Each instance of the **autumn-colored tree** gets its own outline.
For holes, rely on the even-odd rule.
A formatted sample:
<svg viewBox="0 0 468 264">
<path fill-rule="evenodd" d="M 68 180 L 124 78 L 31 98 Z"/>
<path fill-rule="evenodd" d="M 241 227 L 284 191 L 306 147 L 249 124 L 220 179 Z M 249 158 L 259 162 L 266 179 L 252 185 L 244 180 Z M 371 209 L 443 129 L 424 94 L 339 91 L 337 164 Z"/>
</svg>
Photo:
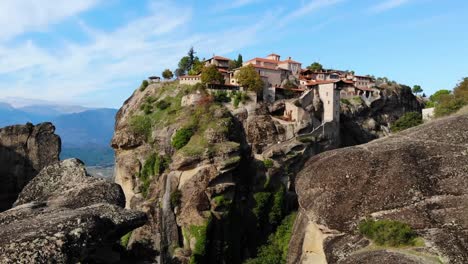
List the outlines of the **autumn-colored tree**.
<svg viewBox="0 0 468 264">
<path fill-rule="evenodd" d="M 262 91 L 264 84 L 259 74 L 255 69 L 253 65 L 249 64 L 249 65 L 243 67 L 237 72 L 235 77 L 240 85 L 250 91 L 254 91 L 258 93 L 258 92 Z"/>
<path fill-rule="evenodd" d="M 468 77 L 465 77 L 457 85 L 454 89 L 454 96 L 464 101 L 465 104 L 468 104 Z"/>
<path fill-rule="evenodd" d="M 163 78 L 165 79 L 169 79 L 173 78 L 174 74 L 173 73 L 170 69 L 165 69 L 162 73 Z"/>
<path fill-rule="evenodd" d="M 215 65 L 209 65 L 211 66 L 204 67 L 201 72 L 201 82 L 204 84 L 220 84 L 224 83 L 224 78 L 222 74 L 220 73 Z"/>
</svg>

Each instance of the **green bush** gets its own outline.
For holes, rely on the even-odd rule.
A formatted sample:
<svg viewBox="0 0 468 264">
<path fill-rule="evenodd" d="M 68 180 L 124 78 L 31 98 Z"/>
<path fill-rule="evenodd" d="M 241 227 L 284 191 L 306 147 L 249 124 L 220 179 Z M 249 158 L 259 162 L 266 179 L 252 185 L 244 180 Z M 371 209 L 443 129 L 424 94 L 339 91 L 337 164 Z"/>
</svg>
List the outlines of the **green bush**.
<svg viewBox="0 0 468 264">
<path fill-rule="evenodd" d="M 232 201 L 231 199 L 227 199 L 224 195 L 219 195 L 213 198 L 213 199 L 216 205 L 222 207 L 228 208 L 232 203 Z"/>
<path fill-rule="evenodd" d="M 341 100 L 340 98 L 341 103 L 346 104 L 344 105 L 349 105 L 352 103 L 347 99 L 342 98 Z"/>
<path fill-rule="evenodd" d="M 130 127 L 133 132 L 146 138 L 148 138 L 151 132 L 152 123 L 150 117 L 146 116 L 139 115 L 135 115 L 130 118 L 129 123 Z"/>
<path fill-rule="evenodd" d="M 180 205 L 182 194 L 180 190 L 177 189 L 171 193 L 170 196 L 170 200 L 171 208 L 175 209 L 174 208 Z"/>
<path fill-rule="evenodd" d="M 233 104 L 235 108 L 237 108 L 240 102 L 245 103 L 249 98 L 247 94 L 243 92 L 233 92 L 231 95 L 231 96 L 233 99 Z"/>
<path fill-rule="evenodd" d="M 211 217 L 204 225 L 198 226 L 193 226 L 193 225 L 188 228 L 188 231 L 189 241 L 192 237 L 196 239 L 196 243 L 190 259 L 190 264 L 199 264 L 206 263 L 205 258 L 207 245 L 208 243 L 207 236 L 208 228 L 210 224 L 211 220 Z"/>
<path fill-rule="evenodd" d="M 248 259 L 244 264 L 281 264 L 286 263 L 287 253 L 288 255 L 289 242 L 291 238 L 294 223 L 297 213 L 294 212 L 283 219 L 280 226 L 276 229 L 275 233 L 269 236 L 267 244 L 259 248 L 256 258 Z"/>
<path fill-rule="evenodd" d="M 214 101 L 220 103 L 226 103 L 231 101 L 231 99 L 228 95 L 226 91 L 216 91 L 214 94 Z"/>
<path fill-rule="evenodd" d="M 370 219 L 364 221 L 359 224 L 359 232 L 379 245 L 391 246 L 395 246 L 414 245 L 416 237 L 417 237 L 415 233 L 408 224 L 402 223 L 397 221 L 389 220 L 374 220 Z"/>
<path fill-rule="evenodd" d="M 170 108 L 171 103 L 164 100 L 161 100 L 156 103 L 156 107 L 161 110 L 164 110 L 168 108 L 169 106 Z"/>
<path fill-rule="evenodd" d="M 263 163 L 266 168 L 272 168 L 274 165 L 273 161 L 270 159 L 267 159 L 263 160 Z"/>
<path fill-rule="evenodd" d="M 268 207 L 271 194 L 270 192 L 259 192 L 254 194 L 255 206 L 252 210 L 258 221 L 259 221 L 266 218 L 268 214 Z"/>
<path fill-rule="evenodd" d="M 172 145 L 176 150 L 180 149 L 186 145 L 190 140 L 191 137 L 193 136 L 194 132 L 192 128 L 182 128 L 178 130 L 177 131 L 172 140 Z"/>
<path fill-rule="evenodd" d="M 434 113 L 436 117 L 446 116 L 456 112 L 462 108 L 465 104 L 464 100 L 460 98 L 457 98 L 450 94 L 450 95 L 443 96 L 443 97 L 439 103 L 435 105 Z"/>
<path fill-rule="evenodd" d="M 410 112 L 406 113 L 392 124 L 391 128 L 392 132 L 397 132 L 422 124 L 422 117 L 420 113 L 414 112 Z"/>
<path fill-rule="evenodd" d="M 149 84 L 150 83 L 146 80 L 143 80 L 141 84 L 139 89 L 141 90 L 139 91 L 144 91 L 147 87 Z"/>
<path fill-rule="evenodd" d="M 152 105 L 147 103 L 143 103 L 140 107 L 140 111 L 141 109 L 145 114 L 146 115 L 151 114 L 153 111 L 153 107 Z"/>
<path fill-rule="evenodd" d="M 127 248 L 129 241 L 130 238 L 132 234 L 132 231 L 129 232 L 123 236 L 121 238 L 120 242 L 121 246 L 124 246 L 122 247 Z"/>
<path fill-rule="evenodd" d="M 146 197 L 149 186 L 153 177 L 154 176 L 158 176 L 168 168 L 171 161 L 170 156 L 160 156 L 156 154 L 152 154 L 146 159 L 140 172 L 138 176 L 142 183 L 140 187 L 140 191 L 141 191 L 143 196 Z"/>
<path fill-rule="evenodd" d="M 285 192 L 285 188 L 282 184 L 278 191 L 274 193 L 273 200 L 273 204 L 270 211 L 268 216 L 269 218 L 269 222 L 270 224 L 275 226 L 279 224 L 283 215 L 283 205 Z"/>
</svg>

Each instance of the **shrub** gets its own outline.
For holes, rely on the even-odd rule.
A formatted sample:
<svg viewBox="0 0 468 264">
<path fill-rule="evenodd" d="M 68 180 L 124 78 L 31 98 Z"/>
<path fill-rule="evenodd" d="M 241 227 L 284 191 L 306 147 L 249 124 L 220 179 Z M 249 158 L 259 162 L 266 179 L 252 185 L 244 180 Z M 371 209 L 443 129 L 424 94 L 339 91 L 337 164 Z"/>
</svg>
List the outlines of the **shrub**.
<svg viewBox="0 0 468 264">
<path fill-rule="evenodd" d="M 141 84 L 139 89 L 141 90 L 139 91 L 144 91 L 147 87 L 149 84 L 150 83 L 146 80 L 143 80 Z"/>
<path fill-rule="evenodd" d="M 263 160 L 263 163 L 266 168 L 272 168 L 274 165 L 273 161 L 270 159 L 267 159 Z"/>
<path fill-rule="evenodd" d="M 285 189 L 283 185 L 281 185 L 278 191 L 274 193 L 273 200 L 273 204 L 268 216 L 269 218 L 269 222 L 270 224 L 275 226 L 279 224 L 281 219 L 283 215 L 283 203 L 284 199 Z"/>
<path fill-rule="evenodd" d="M 151 120 L 148 116 L 136 115 L 137 116 L 132 116 L 130 120 L 129 119 L 129 124 L 132 131 L 137 134 L 143 136 L 145 136 L 145 138 L 148 138 L 151 132 L 152 125 Z"/>
<path fill-rule="evenodd" d="M 169 167 L 171 160 L 169 156 L 160 156 L 156 154 L 152 154 L 146 159 L 142 168 L 138 176 L 142 183 L 140 187 L 140 191 L 141 191 L 143 196 L 146 197 L 149 186 L 154 175 L 155 176 L 159 176 L 165 169 Z"/>
<path fill-rule="evenodd" d="M 436 104 L 434 112 L 435 116 L 438 117 L 445 116 L 456 112 L 462 108 L 465 104 L 465 102 L 460 98 L 456 98 L 454 95 L 451 94 L 447 95 L 442 95 L 438 104 Z"/>
<path fill-rule="evenodd" d="M 259 221 L 266 218 L 268 214 L 268 206 L 271 194 L 272 193 L 266 192 L 259 192 L 254 194 L 255 206 L 252 210 L 257 219 L 257 221 Z"/>
<path fill-rule="evenodd" d="M 228 207 L 232 204 L 232 200 L 228 199 L 223 195 L 219 195 L 213 198 L 213 199 L 217 206 L 224 207 Z"/>
<path fill-rule="evenodd" d="M 153 109 L 152 105 L 147 103 L 143 103 L 140 107 L 140 111 L 141 109 L 145 114 L 146 115 L 151 114 L 153 110 Z"/>
<path fill-rule="evenodd" d="M 341 100 L 340 98 L 341 103 L 346 104 L 344 105 L 349 105 L 352 103 L 347 99 L 342 98 Z"/>
<path fill-rule="evenodd" d="M 182 194 L 180 190 L 176 189 L 176 190 L 172 192 L 170 196 L 170 200 L 171 208 L 173 209 L 178 206 L 180 205 Z"/>
<path fill-rule="evenodd" d="M 189 240 L 193 237 L 196 241 L 196 243 L 190 259 L 190 264 L 197 264 L 206 263 L 205 261 L 206 249 L 208 243 L 207 238 L 208 227 L 209 227 L 211 221 L 211 217 L 204 225 L 198 226 L 193 226 L 193 225 L 188 228 L 188 232 Z"/>
<path fill-rule="evenodd" d="M 373 240 L 376 244 L 380 245 L 393 246 L 414 245 L 416 237 L 417 237 L 415 233 L 408 224 L 402 223 L 397 221 L 387 220 L 374 220 L 370 219 L 364 221 L 360 223 L 358 228 L 360 233 L 368 238 Z"/>
<path fill-rule="evenodd" d="M 186 145 L 189 141 L 192 136 L 193 136 L 194 132 L 192 128 L 182 128 L 177 131 L 172 140 L 172 145 L 176 150 L 180 149 Z"/>
<path fill-rule="evenodd" d="M 231 100 L 231 99 L 228 95 L 226 91 L 216 91 L 214 94 L 214 101 L 219 103 L 230 102 Z"/>
<path fill-rule="evenodd" d="M 132 234 L 132 231 L 129 232 L 123 236 L 121 238 L 120 242 L 121 246 L 124 246 L 122 247 L 127 248 L 129 241 L 130 238 Z"/>
<path fill-rule="evenodd" d="M 422 117 L 420 113 L 414 112 L 410 112 L 406 113 L 392 124 L 391 128 L 392 132 L 397 132 L 422 124 Z"/>
<path fill-rule="evenodd" d="M 249 98 L 247 94 L 243 92 L 233 92 L 231 95 L 231 96 L 233 99 L 233 104 L 235 108 L 237 108 L 240 102 L 245 103 Z"/>
<path fill-rule="evenodd" d="M 289 243 L 292 234 L 292 230 L 297 213 L 294 212 L 289 215 L 283 219 L 280 226 L 276 229 L 275 233 L 269 236 L 267 244 L 259 248 L 256 258 L 248 259 L 244 264 L 257 264 L 286 263 L 287 254 L 288 254 Z"/>
<path fill-rule="evenodd" d="M 168 108 L 171 104 L 171 103 L 164 100 L 161 100 L 156 103 L 156 107 L 161 110 L 164 110 Z"/>
</svg>

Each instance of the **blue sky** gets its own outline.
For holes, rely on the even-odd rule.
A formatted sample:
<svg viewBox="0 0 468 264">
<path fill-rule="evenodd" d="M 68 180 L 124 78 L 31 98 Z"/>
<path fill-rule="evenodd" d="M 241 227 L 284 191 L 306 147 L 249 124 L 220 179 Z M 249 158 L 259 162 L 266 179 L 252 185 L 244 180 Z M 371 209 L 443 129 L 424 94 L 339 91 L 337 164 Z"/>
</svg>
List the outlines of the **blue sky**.
<svg viewBox="0 0 468 264">
<path fill-rule="evenodd" d="M 185 55 L 190 46 L 194 47 L 201 59 L 215 54 L 235 58 L 240 52 L 245 60 L 254 57 L 261 57 L 273 52 L 301 61 L 304 67 L 315 61 L 322 63 L 325 67 L 354 70 L 359 74 L 369 74 L 386 77 L 408 85 L 420 84 L 428 95 L 439 89 L 452 89 L 461 78 L 468 76 L 468 41 L 467 26 L 468 0 L 313 0 L 285 1 L 251 0 L 180 0 L 174 1 L 136 0 L 2 0 L 0 4 L 0 97 L 17 97 L 77 104 L 94 107 L 119 107 L 148 75 L 159 75 L 164 68 L 174 69 L 180 57 Z"/>
</svg>

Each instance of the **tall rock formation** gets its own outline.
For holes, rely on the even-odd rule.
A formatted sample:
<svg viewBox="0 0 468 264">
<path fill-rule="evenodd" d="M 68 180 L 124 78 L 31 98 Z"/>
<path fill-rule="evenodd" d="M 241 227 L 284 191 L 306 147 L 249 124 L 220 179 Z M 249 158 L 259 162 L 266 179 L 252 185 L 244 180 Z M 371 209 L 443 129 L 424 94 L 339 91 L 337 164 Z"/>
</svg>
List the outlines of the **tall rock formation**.
<svg viewBox="0 0 468 264">
<path fill-rule="evenodd" d="M 88 175 L 82 162 L 75 159 L 68 159 L 45 167 L 34 179 L 29 182 L 20 194 L 13 208 L 0 214 L 0 263 L 65 263 L 121 263 L 122 259 L 118 252 L 113 250 L 117 241 L 126 233 L 144 224 L 147 218 L 143 213 L 123 209 L 125 198 L 121 188 L 116 184 Z"/>
<path fill-rule="evenodd" d="M 364 145 L 331 151 L 312 157 L 297 176 L 296 185 L 300 211 L 295 224 L 293 236 L 290 242 L 289 263 L 458 263 L 468 263 L 468 116 L 464 115 L 437 120 Z M 358 232 L 357 225 L 366 218 L 395 220 L 409 224 L 424 241 L 423 245 L 404 248 L 376 247 Z"/>
<path fill-rule="evenodd" d="M 50 123 L 43 123 L 35 126 L 29 123 L 28 124 L 11 126 L 0 129 L 0 212 L 10 208 L 20 192 L 27 183 L 38 174 L 41 169 L 50 164 L 58 161 L 61 148 L 61 142 L 59 137 L 55 133 L 55 127 Z"/>
</svg>

